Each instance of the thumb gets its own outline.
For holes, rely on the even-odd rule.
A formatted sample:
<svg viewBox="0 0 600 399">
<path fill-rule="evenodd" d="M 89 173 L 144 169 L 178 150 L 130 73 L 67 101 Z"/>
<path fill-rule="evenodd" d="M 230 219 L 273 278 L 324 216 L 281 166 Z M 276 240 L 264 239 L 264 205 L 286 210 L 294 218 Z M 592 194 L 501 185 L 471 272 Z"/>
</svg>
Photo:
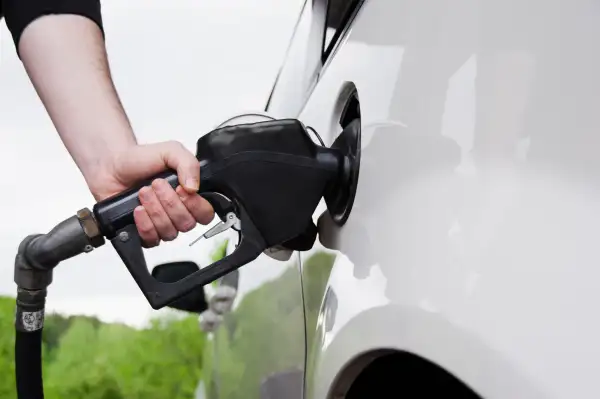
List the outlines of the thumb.
<svg viewBox="0 0 600 399">
<path fill-rule="evenodd" d="M 193 154 L 179 142 L 175 141 L 167 141 L 169 142 L 156 143 L 136 146 L 134 150 L 125 152 L 120 156 L 115 169 L 119 180 L 125 185 L 129 185 L 141 180 L 152 176 L 163 171 L 168 168 L 176 170 L 180 184 L 188 193 L 194 193 L 199 190 L 200 174 L 200 166 L 199 162 Z"/>
</svg>

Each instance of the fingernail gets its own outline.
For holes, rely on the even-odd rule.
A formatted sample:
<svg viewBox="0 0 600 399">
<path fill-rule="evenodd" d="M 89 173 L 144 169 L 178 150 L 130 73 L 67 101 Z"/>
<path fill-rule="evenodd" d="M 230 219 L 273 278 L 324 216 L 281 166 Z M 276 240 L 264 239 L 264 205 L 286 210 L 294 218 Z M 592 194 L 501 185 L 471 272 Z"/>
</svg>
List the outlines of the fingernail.
<svg viewBox="0 0 600 399">
<path fill-rule="evenodd" d="M 194 178 L 188 178 L 185 182 L 185 183 L 187 189 L 196 191 L 199 189 L 199 185 L 198 181 Z"/>
</svg>

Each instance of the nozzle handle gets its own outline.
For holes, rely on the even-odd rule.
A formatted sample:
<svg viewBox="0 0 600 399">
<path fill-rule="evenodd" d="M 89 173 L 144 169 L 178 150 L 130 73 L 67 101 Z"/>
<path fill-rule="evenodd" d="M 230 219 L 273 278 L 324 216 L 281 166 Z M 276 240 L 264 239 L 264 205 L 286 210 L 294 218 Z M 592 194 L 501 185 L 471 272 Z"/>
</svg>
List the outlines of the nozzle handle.
<svg viewBox="0 0 600 399">
<path fill-rule="evenodd" d="M 135 224 L 133 214 L 136 207 L 141 205 L 139 198 L 139 190 L 146 186 L 150 186 L 155 179 L 164 179 L 175 189 L 179 184 L 177 173 L 173 169 L 168 169 L 163 172 L 159 173 L 148 179 L 142 181 L 130 188 L 122 192 L 96 203 L 93 208 L 94 217 L 99 229 L 103 236 L 110 240 L 114 238 L 119 230 L 130 225 Z M 228 206 L 223 206 L 227 204 L 221 201 L 213 201 L 214 197 L 204 195 L 208 187 L 210 190 L 210 179 L 211 173 L 208 166 L 200 169 L 201 180 L 199 194 L 203 196 L 213 207 L 216 214 L 223 218 L 226 214 L 228 210 Z"/>
<path fill-rule="evenodd" d="M 153 180 L 160 178 L 165 179 L 174 189 L 179 184 L 176 172 L 172 170 L 167 170 L 139 183 L 132 188 L 97 203 L 93 209 L 95 219 L 101 233 L 110 241 L 149 303 L 155 309 L 159 309 L 182 297 L 193 290 L 210 283 L 257 258 L 265 250 L 267 246 L 242 204 L 234 198 L 230 199 L 221 193 L 203 190 L 203 185 L 210 188 L 211 172 L 206 165 L 205 173 L 201 173 L 201 188 L 199 192 L 213 207 L 217 214 L 223 221 L 228 213 L 233 212 L 239 217 L 241 227 L 239 244 L 233 253 L 214 263 L 176 282 L 170 283 L 161 282 L 152 277 L 147 265 L 141 240 L 133 216 L 134 209 L 140 205 L 138 193 L 142 187 L 151 185 Z"/>
<path fill-rule="evenodd" d="M 146 186 L 150 186 L 154 180 L 163 178 L 175 189 L 179 184 L 178 177 L 175 171 L 169 169 L 156 175 L 149 179 L 143 180 L 136 185 L 120 193 L 96 203 L 93 208 L 94 217 L 102 234 L 108 239 L 113 239 L 117 231 L 127 226 L 135 223 L 133 215 L 134 210 L 137 206 L 141 205 L 138 194 L 140 189 Z"/>
</svg>

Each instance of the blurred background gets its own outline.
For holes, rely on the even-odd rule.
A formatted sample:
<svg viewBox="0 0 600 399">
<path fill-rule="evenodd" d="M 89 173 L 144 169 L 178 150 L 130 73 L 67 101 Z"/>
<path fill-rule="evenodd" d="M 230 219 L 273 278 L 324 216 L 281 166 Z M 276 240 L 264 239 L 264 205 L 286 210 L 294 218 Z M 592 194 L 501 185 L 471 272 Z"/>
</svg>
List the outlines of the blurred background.
<svg viewBox="0 0 600 399">
<path fill-rule="evenodd" d="M 102 7 L 108 52 L 115 83 L 140 142 L 145 143 L 176 139 L 194 151 L 196 140 L 229 117 L 243 112 L 263 110 L 286 50 L 302 0 L 126 0 L 102 0 Z M 98 250 L 65 262 L 54 272 L 54 281 L 49 290 L 47 310 L 53 313 L 48 319 L 45 329 L 48 398 L 190 398 L 190 386 L 195 387 L 201 370 L 203 336 L 198 327 L 197 316 L 173 319 L 167 312 L 152 310 L 112 247 L 107 245 Z M 14 300 L 13 263 L 18 244 L 28 234 L 46 232 L 57 222 L 94 203 L 80 174 L 61 142 L 17 57 L 10 34 L 2 21 L 0 32 L 0 109 L 4 110 L 0 118 L 0 165 L 4 171 L 0 202 L 0 329 L 0 398 L 14 398 L 12 362 L 12 329 Z M 220 242 L 203 240 L 192 247 L 187 246 L 206 229 L 200 226 L 174 241 L 145 252 L 150 266 L 166 261 L 194 260 L 204 267 L 209 261 Z M 84 382 L 79 366 L 95 358 L 96 369 L 90 369 Z M 149 386 L 150 372 L 160 377 Z"/>
</svg>

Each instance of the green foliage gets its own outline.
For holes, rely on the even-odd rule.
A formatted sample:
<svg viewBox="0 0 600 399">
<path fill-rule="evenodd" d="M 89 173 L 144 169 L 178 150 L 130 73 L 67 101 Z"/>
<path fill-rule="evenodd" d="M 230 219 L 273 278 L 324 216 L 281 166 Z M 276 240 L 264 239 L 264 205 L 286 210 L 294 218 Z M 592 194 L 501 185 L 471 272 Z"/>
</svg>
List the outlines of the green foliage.
<svg viewBox="0 0 600 399">
<path fill-rule="evenodd" d="M 70 327 L 74 321 L 83 320 L 87 320 L 94 328 L 98 328 L 102 323 L 98 318 L 87 316 L 66 316 L 59 314 L 48 314 L 46 318 L 43 331 L 43 343 L 47 353 L 47 358 L 48 362 L 52 361 L 57 353 L 57 349 L 59 344 L 59 340 Z"/>
<path fill-rule="evenodd" d="M 104 323 L 93 317 L 50 314 L 46 318 L 44 330 L 44 386 L 47 399 L 79 398 L 98 399 L 192 399 L 198 382 L 201 378 L 204 344 L 204 336 L 198 327 L 196 315 L 182 317 L 168 316 L 153 320 L 147 329 L 137 330 L 124 325 Z M 15 398 L 14 361 L 14 298 L 0 297 L 0 327 L 3 331 L 0 337 L 0 398 Z"/>
<path fill-rule="evenodd" d="M 110 371 L 99 353 L 100 345 L 98 338 L 98 329 L 88 320 L 74 320 L 59 341 L 59 348 L 53 362 L 48 365 L 45 370 L 45 378 L 46 397 L 50 399 L 69 398 L 113 399 L 120 399 L 124 397 L 120 394 L 118 386 Z"/>
<path fill-rule="evenodd" d="M 11 298 L 0 297 L 0 330 L 1 328 L 0 338 L 0 398 L 16 398 L 15 390 L 14 367 L 14 322 L 15 300 Z"/>
</svg>

